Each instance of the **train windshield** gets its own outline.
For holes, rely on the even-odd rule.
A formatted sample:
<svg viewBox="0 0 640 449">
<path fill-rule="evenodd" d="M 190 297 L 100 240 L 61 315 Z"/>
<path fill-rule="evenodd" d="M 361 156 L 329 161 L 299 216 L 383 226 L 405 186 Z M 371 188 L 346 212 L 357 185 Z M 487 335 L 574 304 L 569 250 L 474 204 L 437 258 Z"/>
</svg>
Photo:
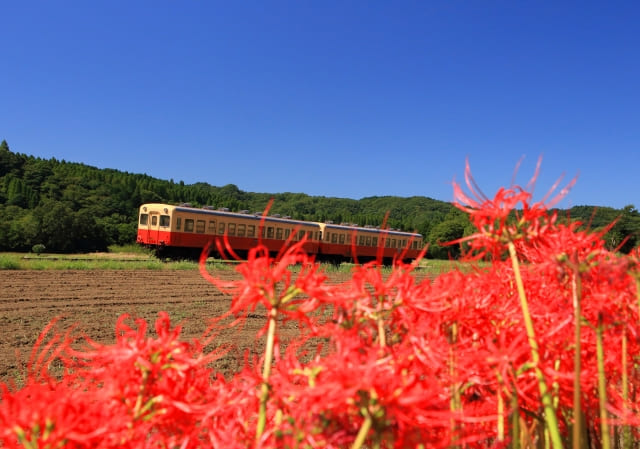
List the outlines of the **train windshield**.
<svg viewBox="0 0 640 449">
<path fill-rule="evenodd" d="M 140 214 L 140 225 L 147 225 L 148 223 L 148 214 L 144 213 L 142 214 Z"/>
</svg>

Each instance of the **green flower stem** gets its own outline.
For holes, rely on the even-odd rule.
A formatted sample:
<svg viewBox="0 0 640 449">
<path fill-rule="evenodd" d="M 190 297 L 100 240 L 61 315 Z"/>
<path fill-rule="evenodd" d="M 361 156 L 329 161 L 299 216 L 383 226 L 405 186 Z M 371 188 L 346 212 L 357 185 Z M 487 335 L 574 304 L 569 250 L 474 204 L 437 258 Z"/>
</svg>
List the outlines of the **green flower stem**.
<svg viewBox="0 0 640 449">
<path fill-rule="evenodd" d="M 626 424 L 628 409 L 629 393 L 628 374 L 627 357 L 628 347 L 626 327 L 623 329 L 622 342 L 622 358 L 621 362 L 622 372 L 622 393 L 624 405 L 623 407 L 625 423 L 622 428 L 622 449 L 631 449 L 632 445 L 631 436 L 631 431 L 630 426 Z"/>
<path fill-rule="evenodd" d="M 358 433 L 350 449 L 360 449 L 364 443 L 368 434 L 368 433 L 372 426 L 373 421 L 371 415 L 367 413 Z"/>
<path fill-rule="evenodd" d="M 290 286 L 281 298 L 274 297 L 269 300 L 272 306 L 269 312 L 267 338 L 265 352 L 265 356 L 263 368 L 263 381 L 261 385 L 259 413 L 256 431 L 256 440 L 259 440 L 264 432 L 266 424 L 266 414 L 267 404 L 269 397 L 269 381 L 272 365 L 277 327 L 278 308 L 288 303 L 296 297 L 302 290 L 294 286 Z"/>
<path fill-rule="evenodd" d="M 600 416 L 601 425 L 602 449 L 610 449 L 610 438 L 608 420 L 606 408 L 606 385 L 604 361 L 603 334 L 603 329 L 602 314 L 598 313 L 598 323 L 596 329 L 596 350 L 597 360 L 598 382 L 598 389 Z"/>
<path fill-rule="evenodd" d="M 508 241 L 508 247 L 513 269 L 526 331 L 531 351 L 531 355 L 536 377 L 538 381 L 542 404 L 544 409 L 544 417 L 552 444 L 555 449 L 563 448 L 563 446 L 556 414 L 550 393 L 543 374 L 539 367 L 540 355 L 532 319 L 529 311 L 527 299 L 521 274 L 515 246 L 512 241 Z"/>
<path fill-rule="evenodd" d="M 515 387 L 514 389 L 514 393 L 511 398 L 511 413 L 510 417 L 511 421 L 510 431 L 511 437 L 511 449 L 520 449 L 521 445 L 521 440 L 522 438 L 520 424 L 520 415 L 517 395 L 515 393 Z"/>
<path fill-rule="evenodd" d="M 640 317 L 640 276 L 638 275 L 635 276 L 636 288 L 636 292 L 638 307 L 638 311 Z"/>
<path fill-rule="evenodd" d="M 448 340 L 450 345 L 448 361 L 449 365 L 449 376 L 451 380 L 450 393 L 451 394 L 450 403 L 451 418 L 450 421 L 450 431 L 452 436 L 452 440 L 455 441 L 458 439 L 459 430 L 459 426 L 456 421 L 456 416 L 462 411 L 462 404 L 459 386 L 457 380 L 456 357 L 456 349 L 458 329 L 455 321 L 449 328 Z M 459 446 L 453 444 L 452 448 L 458 448 Z"/>
<path fill-rule="evenodd" d="M 505 428 L 504 424 L 505 414 L 504 400 L 500 389 L 498 389 L 498 393 L 497 414 L 498 418 L 497 425 L 497 439 L 500 443 L 504 441 L 505 433 Z"/>
<path fill-rule="evenodd" d="M 581 449 L 581 436 L 582 432 L 581 419 L 581 368 L 581 325 L 582 321 L 581 310 L 581 280 L 578 268 L 574 265 L 573 270 L 572 294 L 573 298 L 575 331 L 574 336 L 574 380 L 573 403 L 573 417 L 574 419 L 572 431 L 572 445 L 573 449 Z"/>
<path fill-rule="evenodd" d="M 277 318 L 278 312 L 277 308 L 272 308 L 269 313 L 269 319 L 264 363 L 263 368 L 263 381 L 261 385 L 261 390 L 258 421 L 256 432 L 256 440 L 260 439 L 265 429 L 266 423 L 266 413 L 267 403 L 269 396 L 269 380 L 273 358 L 275 339 L 277 324 Z"/>
<path fill-rule="evenodd" d="M 378 330 L 379 341 L 379 345 L 382 349 L 386 347 L 386 336 L 384 324 L 384 321 L 382 317 L 383 316 L 379 316 L 377 320 Z"/>
</svg>

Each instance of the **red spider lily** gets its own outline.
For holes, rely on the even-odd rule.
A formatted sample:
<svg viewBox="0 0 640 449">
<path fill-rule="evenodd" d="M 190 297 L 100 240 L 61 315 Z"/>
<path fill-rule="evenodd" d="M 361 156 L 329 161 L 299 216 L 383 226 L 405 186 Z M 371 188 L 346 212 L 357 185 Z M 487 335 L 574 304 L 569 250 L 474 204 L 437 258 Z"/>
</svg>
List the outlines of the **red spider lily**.
<svg viewBox="0 0 640 449">
<path fill-rule="evenodd" d="M 454 205 L 469 215 L 471 221 L 478 230 L 475 234 L 449 243 L 469 242 L 471 250 L 478 258 L 487 254 L 498 260 L 504 249 L 504 244 L 508 241 L 523 239 L 529 240 L 538 238 L 543 234 L 549 219 L 548 210 L 561 200 L 575 183 L 576 177 L 572 180 L 554 197 L 547 201 L 559 184 L 560 180 L 553 186 L 541 201 L 532 202 L 534 185 L 538 175 L 540 160 L 534 175 L 528 184 L 529 191 L 519 186 L 513 186 L 507 189 L 503 188 L 499 189 L 493 199 L 489 199 L 477 188 L 472 176 L 469 164 L 467 159 L 465 167 L 465 178 L 466 184 L 472 196 L 467 195 L 458 183 L 454 182 Z"/>
<path fill-rule="evenodd" d="M 128 447 L 235 448 L 312 447 L 457 447 L 480 448 L 509 446 L 511 438 L 528 438 L 527 445 L 540 443 L 534 436 L 514 433 L 513 423 L 532 430 L 544 423 L 538 375 L 545 381 L 560 421 L 559 430 L 566 439 L 572 418 L 574 388 L 593 437 L 608 432 L 597 427 L 601 423 L 640 426 L 640 408 L 633 400 L 640 387 L 640 376 L 634 364 L 640 351 L 639 251 L 626 258 L 605 250 L 602 232 L 588 232 L 578 223 L 562 223 L 548 209 L 564 192 L 550 202 L 531 203 L 532 188 L 501 189 L 492 201 L 483 196 L 473 182 L 467 166 L 465 177 L 473 197 L 469 197 L 456 185 L 456 194 L 479 231 L 468 239 L 473 251 L 495 256 L 492 264 L 473 267 L 470 271 L 452 270 L 432 280 L 416 281 L 414 266 L 396 261 L 389 274 L 381 271 L 378 261 L 356 267 L 347 283 L 330 285 L 313 258 L 303 252 L 303 241 L 292 244 L 274 258 L 262 244 L 250 252 L 248 260 L 235 267 L 243 278 L 226 282 L 207 273 L 204 252 L 200 262 L 201 275 L 233 297 L 229 313 L 243 320 L 252 311 L 263 307 L 269 325 L 280 315 L 299 324 L 301 337 L 280 350 L 273 326 L 272 354 L 245 363 L 242 369 L 226 379 L 208 366 L 224 349 L 206 353 L 202 341 L 180 342 L 180 327 L 172 327 L 165 313 L 156 322 L 156 337 L 148 337 L 143 320 L 130 327 L 126 316 L 117 321 L 115 345 L 102 345 L 88 340 L 89 347 L 79 350 L 71 332 L 40 337 L 31 358 L 25 387 L 15 392 L 2 384 L 0 404 L 0 446 Z M 536 331 L 537 359 L 532 358 L 520 306 L 521 292 L 529 299 L 529 318 Z M 499 258 L 507 245 L 515 247 L 521 267 Z M 59 359 L 66 368 L 60 378 L 53 376 L 48 367 Z M 574 321 L 573 308 L 579 298 L 580 318 Z M 606 394 L 606 414 L 600 414 L 602 393 Z M 606 348 L 603 358 L 597 356 L 602 340 Z M 578 377 L 574 374 L 576 359 L 582 363 Z M 333 307 L 333 315 L 322 314 L 322 307 Z M 516 286 L 516 274 L 522 279 L 522 292 Z M 574 330 L 583 329 L 578 341 Z"/>
<path fill-rule="evenodd" d="M 274 308 L 287 320 L 296 320 L 302 324 L 313 326 L 313 321 L 310 314 L 325 302 L 324 298 L 330 293 L 325 283 L 326 275 L 320 271 L 320 267 L 309 254 L 303 251 L 303 246 L 306 240 L 304 239 L 290 246 L 281 254 L 274 258 L 270 256 L 266 247 L 259 245 L 249 251 L 247 260 L 236 267 L 236 271 L 242 275 L 242 280 L 225 281 L 210 275 L 206 269 L 207 247 L 202 253 L 199 266 L 202 276 L 225 293 L 232 296 L 231 307 L 225 316 L 231 314 L 244 320 L 249 313 L 254 311 L 258 305 L 263 305 L 268 311 Z"/>
<path fill-rule="evenodd" d="M 0 409 L 0 427 L 10 430 L 2 436 L 7 444 L 31 441 L 35 444 L 47 444 L 59 441 L 70 447 L 152 446 L 159 444 L 199 447 L 201 429 L 194 425 L 207 409 L 211 392 L 209 383 L 213 373 L 206 366 L 218 357 L 217 353 L 202 354 L 197 343 L 192 345 L 178 340 L 180 328 L 171 329 L 167 313 L 162 313 L 156 324 L 157 339 L 147 338 L 145 321 L 138 321 L 138 330 L 125 325 L 126 315 L 120 318 L 116 327 L 116 344 L 111 346 L 101 345 L 88 340 L 90 347 L 83 351 L 73 349 L 66 340 L 56 352 L 67 365 L 67 375 L 59 382 L 48 376 L 43 383 L 40 378 L 47 373 L 42 371 L 40 377 L 30 379 L 24 389 L 13 395 L 5 388 Z M 33 401 L 41 409 L 24 407 L 26 401 Z M 12 430 L 15 435 L 13 440 L 8 437 Z"/>
<path fill-rule="evenodd" d="M 445 425 L 449 416 L 446 402 L 433 378 L 426 377 L 422 381 L 417 373 L 407 368 L 407 359 L 376 347 L 363 347 L 361 340 L 341 338 L 342 344 L 340 350 L 305 364 L 291 356 L 281 361 L 280 368 L 271 379 L 277 406 L 293 419 L 291 424 L 296 428 L 316 428 L 331 446 L 343 446 L 354 439 L 366 415 L 372 417 L 375 431 L 380 437 L 398 443 L 419 435 L 438 434 L 436 430 L 421 432 L 415 420 L 425 419 Z M 313 437 L 318 438 L 317 432 Z"/>
<path fill-rule="evenodd" d="M 332 321 L 316 331 L 318 335 L 330 336 L 336 333 L 347 332 L 352 328 L 363 340 L 363 344 L 368 344 L 375 340 L 380 347 L 396 343 L 406 331 L 406 327 L 418 312 L 412 308 L 414 299 L 424 297 L 424 291 L 429 288 L 429 282 L 417 282 L 413 274 L 416 264 L 404 264 L 400 260 L 396 260 L 390 273 L 384 273 L 377 261 L 355 267 L 349 281 L 335 286 L 331 295 L 325 295 L 325 300 L 333 309 Z"/>
<path fill-rule="evenodd" d="M 23 388 L 16 392 L 12 392 L 2 385 L 2 400 L 0 408 L 0 446 L 7 448 L 38 447 L 65 447 L 76 448 L 97 446 L 99 442 L 110 438 L 110 429 L 107 423 L 112 420 L 110 410 L 106 409 L 96 399 L 95 395 L 90 391 L 84 391 L 72 385 L 63 384 L 55 385 L 27 382 Z"/>
</svg>

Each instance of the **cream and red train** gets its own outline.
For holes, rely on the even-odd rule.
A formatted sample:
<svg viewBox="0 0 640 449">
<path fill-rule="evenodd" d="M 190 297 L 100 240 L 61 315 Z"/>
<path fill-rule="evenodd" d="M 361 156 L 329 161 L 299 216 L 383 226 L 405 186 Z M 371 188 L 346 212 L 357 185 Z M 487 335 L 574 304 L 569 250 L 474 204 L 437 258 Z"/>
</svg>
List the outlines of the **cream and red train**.
<svg viewBox="0 0 640 449">
<path fill-rule="evenodd" d="M 140 205 L 138 221 L 137 242 L 156 251 L 159 257 L 197 257 L 207 244 L 226 235 L 231 247 L 237 255 L 244 258 L 250 249 L 261 243 L 273 254 L 278 253 L 286 243 L 300 241 L 306 234 L 306 242 L 302 245 L 306 252 L 315 255 L 317 260 L 333 262 L 352 261 L 364 262 L 380 258 L 387 264 L 395 258 L 401 258 L 405 261 L 416 259 L 423 247 L 423 237 L 419 234 L 389 229 L 384 230 L 348 224 L 321 223 L 297 220 L 277 215 L 263 217 L 261 213 L 251 214 L 247 211 L 232 212 L 225 208 L 215 210 L 210 207 L 196 208 L 186 204 L 177 206 L 166 204 L 151 203 Z"/>
</svg>

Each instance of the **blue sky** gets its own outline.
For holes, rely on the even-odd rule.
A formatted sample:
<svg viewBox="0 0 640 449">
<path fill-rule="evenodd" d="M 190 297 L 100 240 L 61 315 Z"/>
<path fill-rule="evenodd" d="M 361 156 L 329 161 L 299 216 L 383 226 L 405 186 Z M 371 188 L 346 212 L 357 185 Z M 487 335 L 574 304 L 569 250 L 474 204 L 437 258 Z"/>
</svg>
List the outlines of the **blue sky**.
<svg viewBox="0 0 640 449">
<path fill-rule="evenodd" d="M 564 173 L 566 181 L 578 174 L 578 182 L 561 206 L 590 205 L 621 207 L 631 203 L 640 208 L 640 4 L 636 2 L 300 1 L 28 1 L 1 2 L 0 139 L 6 139 L 13 151 L 190 183 L 205 182 L 220 186 L 231 183 L 248 192 L 293 192 L 358 199 L 369 196 L 425 196 L 451 202 L 453 179 L 462 181 L 466 157 L 478 183 L 488 196 L 512 181 L 514 166 L 524 157 L 515 183 L 526 184 L 540 155 L 544 160 L 535 192 L 541 195 Z"/>
</svg>

